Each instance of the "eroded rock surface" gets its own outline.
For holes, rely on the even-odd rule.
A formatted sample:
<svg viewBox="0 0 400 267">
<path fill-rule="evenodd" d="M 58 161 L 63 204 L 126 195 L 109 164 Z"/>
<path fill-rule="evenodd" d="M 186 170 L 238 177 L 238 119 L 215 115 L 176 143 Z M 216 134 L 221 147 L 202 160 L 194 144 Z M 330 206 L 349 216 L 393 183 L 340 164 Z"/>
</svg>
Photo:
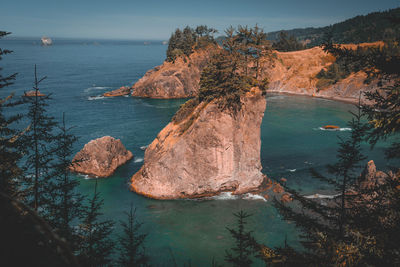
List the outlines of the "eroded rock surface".
<svg viewBox="0 0 400 267">
<path fill-rule="evenodd" d="M 155 140 L 150 144 L 145 153 L 144 164 L 140 170 L 132 177 L 131 184 L 132 189 L 138 193 L 152 198 L 165 199 L 187 198 L 213 195 L 225 191 L 229 191 L 239 194 L 255 190 L 262 184 L 264 177 L 261 172 L 260 151 L 261 146 L 260 133 L 260 127 L 266 106 L 266 101 L 259 88 L 254 88 L 240 99 L 243 104 L 241 109 L 235 116 L 229 110 L 221 111 L 215 100 L 209 103 L 200 103 L 188 117 L 179 123 L 171 122 L 160 132 Z"/>
<path fill-rule="evenodd" d="M 177 58 L 174 63 L 165 61 L 162 65 L 158 66 L 151 70 L 147 71 L 145 75 L 132 86 L 132 96 L 138 97 L 167 99 L 170 98 L 187 98 L 192 97 L 198 94 L 200 77 L 202 70 L 208 63 L 216 48 L 212 47 L 208 49 L 202 49 L 194 52 L 187 58 Z"/>
<path fill-rule="evenodd" d="M 117 168 L 125 163 L 133 157 L 132 153 L 126 149 L 120 140 L 109 136 L 105 136 L 91 141 L 85 145 L 83 149 L 76 154 L 70 167 L 70 170 L 76 172 L 101 177 L 109 177 Z"/>
<path fill-rule="evenodd" d="M 311 96 L 343 101 L 358 102 L 361 91 L 372 91 L 378 89 L 378 81 L 373 81 L 369 84 L 365 84 L 364 81 L 367 76 L 364 72 L 353 73 L 346 78 L 319 90 L 317 88 L 318 77 L 315 76 L 323 69 L 325 69 L 336 60 L 333 56 L 325 52 L 319 47 L 299 51 L 287 52 L 276 52 L 277 58 L 272 65 L 267 67 L 262 75 L 270 80 L 268 92 L 284 93 Z M 366 46 L 381 45 L 381 43 L 373 43 L 369 44 L 361 44 L 361 46 Z M 345 45 L 346 47 L 355 48 L 355 45 Z"/>
<path fill-rule="evenodd" d="M 115 90 L 104 93 L 103 96 L 107 97 L 111 97 L 120 96 L 129 95 L 131 92 L 131 88 L 130 88 L 126 86 L 123 86 Z"/>
</svg>

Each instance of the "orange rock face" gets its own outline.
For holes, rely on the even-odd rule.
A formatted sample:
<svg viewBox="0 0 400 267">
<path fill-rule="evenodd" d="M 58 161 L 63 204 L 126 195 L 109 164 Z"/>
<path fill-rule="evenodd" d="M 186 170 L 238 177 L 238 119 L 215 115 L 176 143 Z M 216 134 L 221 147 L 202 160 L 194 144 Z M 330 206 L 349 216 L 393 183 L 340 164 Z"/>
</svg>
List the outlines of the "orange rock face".
<svg viewBox="0 0 400 267">
<path fill-rule="evenodd" d="M 125 148 L 120 140 L 109 136 L 104 136 L 104 137 L 93 140 L 86 144 L 83 149 L 76 154 L 70 167 L 71 171 L 90 175 L 100 177 L 108 177 L 120 166 L 125 163 L 133 157 L 132 153 Z"/>
<path fill-rule="evenodd" d="M 25 92 L 24 95 L 26 97 L 32 97 L 36 96 L 36 91 L 34 90 L 30 90 L 32 91 Z M 42 94 L 38 89 L 37 94 L 37 96 L 45 96 L 45 94 Z"/>
<path fill-rule="evenodd" d="M 333 56 L 325 52 L 318 46 L 313 48 L 299 51 L 287 52 L 276 52 L 277 58 L 271 66 L 267 66 L 262 74 L 263 77 L 267 77 L 270 81 L 268 91 L 271 92 L 310 96 L 353 102 L 358 102 L 361 91 L 372 91 L 378 89 L 377 82 L 379 81 L 374 81 L 369 84 L 363 84 L 366 77 L 365 72 L 358 72 L 352 74 L 346 78 L 326 87 L 321 90 L 317 90 L 317 86 L 318 78 L 315 77 L 321 70 L 329 67 L 335 60 Z M 378 46 L 383 44 L 378 42 L 372 43 L 359 44 L 362 46 Z M 344 45 L 344 47 L 353 48 L 357 45 Z M 362 102 L 366 99 L 362 96 Z"/>
<path fill-rule="evenodd" d="M 292 201 L 293 200 L 290 195 L 291 194 L 286 193 L 282 195 L 281 198 L 281 202 L 287 203 Z"/>
<path fill-rule="evenodd" d="M 325 125 L 327 126 L 323 126 L 322 128 L 330 130 L 337 130 L 341 128 L 339 126 L 331 125 Z"/>
<path fill-rule="evenodd" d="M 104 93 L 103 96 L 107 97 L 111 97 L 120 96 L 129 95 L 131 91 L 131 89 L 129 87 L 123 86 L 118 89 L 108 92 Z"/>
<path fill-rule="evenodd" d="M 275 182 L 274 184 L 273 191 L 274 193 L 278 193 L 279 194 L 284 192 L 284 188 L 279 184 Z"/>
<path fill-rule="evenodd" d="M 208 63 L 213 54 L 217 48 L 211 46 L 207 49 L 202 49 L 194 52 L 188 57 L 177 58 L 174 63 L 165 61 L 162 65 L 158 66 L 153 69 L 148 71 L 144 76 L 133 85 L 132 96 L 138 97 L 155 98 L 167 99 L 170 98 L 188 98 L 198 95 L 200 77 L 202 70 Z"/>
<path fill-rule="evenodd" d="M 256 190 L 263 184 L 264 176 L 261 172 L 260 150 L 261 146 L 260 133 L 260 127 L 266 106 L 266 100 L 259 88 L 253 88 L 252 91 L 241 97 L 242 107 L 235 116 L 228 110 L 222 111 L 214 101 L 207 103 L 200 103 L 190 115 L 179 123 L 171 122 L 163 129 L 145 151 L 144 166 L 131 178 L 131 187 L 135 192 L 152 198 L 163 199 L 189 198 L 214 195 L 224 191 L 229 191 L 235 194 L 242 194 Z"/>
</svg>

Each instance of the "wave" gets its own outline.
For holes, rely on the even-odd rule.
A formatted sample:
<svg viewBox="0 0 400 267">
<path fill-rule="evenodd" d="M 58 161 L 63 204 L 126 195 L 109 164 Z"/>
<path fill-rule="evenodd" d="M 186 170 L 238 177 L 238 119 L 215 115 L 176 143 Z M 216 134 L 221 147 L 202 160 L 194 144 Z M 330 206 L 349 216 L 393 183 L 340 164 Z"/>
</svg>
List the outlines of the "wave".
<svg viewBox="0 0 400 267">
<path fill-rule="evenodd" d="M 314 130 L 330 131 L 351 131 L 352 129 L 353 128 L 348 128 L 344 127 L 346 128 L 332 129 L 326 129 L 322 127 L 317 127 L 319 128 L 314 128 Z"/>
<path fill-rule="evenodd" d="M 104 99 L 105 97 L 101 95 L 97 95 L 99 96 L 89 96 L 88 99 L 89 101 L 96 100 Z"/>
<path fill-rule="evenodd" d="M 84 88 L 84 92 L 87 93 L 94 90 L 102 90 L 109 89 L 112 87 L 93 86 L 85 89 Z"/>
<path fill-rule="evenodd" d="M 98 176 L 92 176 L 85 174 L 80 174 L 78 173 L 77 175 L 82 178 L 86 180 L 98 178 Z"/>
<path fill-rule="evenodd" d="M 281 100 L 287 98 L 285 96 L 279 95 L 277 96 L 272 96 L 266 98 L 269 100 Z"/>
<path fill-rule="evenodd" d="M 223 192 L 218 195 L 211 197 L 211 199 L 218 200 L 233 200 L 238 199 L 238 195 L 233 195 L 232 192 Z"/>
<path fill-rule="evenodd" d="M 308 195 L 304 196 L 305 198 L 312 199 L 332 199 L 341 195 L 342 194 L 329 195 L 321 194 L 315 193 L 317 194 Z"/>
<path fill-rule="evenodd" d="M 248 200 L 263 200 L 261 201 L 267 202 L 267 201 L 263 196 L 256 194 L 246 193 L 248 194 L 243 195 L 243 197 L 241 198 Z"/>
<path fill-rule="evenodd" d="M 144 151 L 147 149 L 148 145 L 144 145 L 146 146 L 141 146 L 140 149 Z"/>
<path fill-rule="evenodd" d="M 209 199 L 218 200 L 235 200 L 239 199 L 252 200 L 261 200 L 265 202 L 267 202 L 267 200 L 262 196 L 257 194 L 247 193 L 243 195 L 235 195 L 231 192 L 223 192 L 218 195 L 212 197 Z"/>
<path fill-rule="evenodd" d="M 296 172 L 297 169 L 286 169 L 287 171 L 292 172 Z"/>
<path fill-rule="evenodd" d="M 135 158 L 134 163 L 136 163 L 143 162 L 143 158 L 137 157 L 139 158 Z"/>
</svg>

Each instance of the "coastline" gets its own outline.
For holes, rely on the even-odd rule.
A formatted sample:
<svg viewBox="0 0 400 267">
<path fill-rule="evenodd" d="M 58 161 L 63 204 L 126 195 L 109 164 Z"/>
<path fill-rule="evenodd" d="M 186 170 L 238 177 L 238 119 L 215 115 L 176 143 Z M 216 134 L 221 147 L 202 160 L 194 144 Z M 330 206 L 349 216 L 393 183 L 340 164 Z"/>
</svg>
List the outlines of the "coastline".
<svg viewBox="0 0 400 267">
<path fill-rule="evenodd" d="M 304 96 L 312 98 L 318 98 L 335 101 L 342 102 L 350 104 L 356 104 L 358 103 L 358 99 L 353 98 L 337 97 L 332 97 L 321 95 L 312 95 L 304 93 L 300 93 L 285 91 L 269 90 L 269 88 L 266 92 L 266 93 L 286 95 L 293 96 Z"/>
</svg>

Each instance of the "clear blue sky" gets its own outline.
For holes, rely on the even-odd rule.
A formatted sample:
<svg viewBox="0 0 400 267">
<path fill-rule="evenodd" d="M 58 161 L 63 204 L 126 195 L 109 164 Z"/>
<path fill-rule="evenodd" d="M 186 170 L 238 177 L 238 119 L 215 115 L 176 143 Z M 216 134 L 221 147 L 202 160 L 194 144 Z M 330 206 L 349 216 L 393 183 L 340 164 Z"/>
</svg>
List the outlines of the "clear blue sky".
<svg viewBox="0 0 400 267">
<path fill-rule="evenodd" d="M 161 1 L 155 0 L 24 0 L 1 0 L 0 30 L 5 30 L 13 32 L 13 36 L 36 36 L 94 38 L 121 39 L 167 39 L 175 28 L 187 25 L 193 26 L 203 24 L 216 28 L 221 31 L 229 26 L 246 25 L 252 26 L 257 23 L 267 31 L 305 27 L 313 27 L 324 26 L 350 18 L 356 15 L 361 15 L 376 11 L 381 11 L 400 6 L 400 0 L 252 0 L 167 0 Z"/>
</svg>

